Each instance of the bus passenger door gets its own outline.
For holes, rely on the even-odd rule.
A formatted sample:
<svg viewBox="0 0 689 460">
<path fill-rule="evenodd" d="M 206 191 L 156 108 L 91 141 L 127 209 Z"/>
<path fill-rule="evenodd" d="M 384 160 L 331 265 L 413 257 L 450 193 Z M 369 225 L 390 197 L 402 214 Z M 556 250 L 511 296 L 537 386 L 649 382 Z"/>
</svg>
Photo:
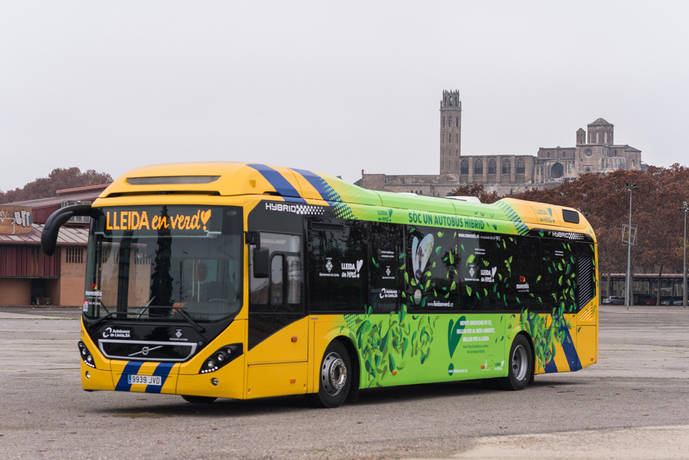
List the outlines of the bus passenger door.
<svg viewBox="0 0 689 460">
<path fill-rule="evenodd" d="M 250 297 L 248 327 L 247 359 L 248 371 L 246 397 L 251 398 L 306 393 L 306 388 L 308 349 L 308 324 L 306 320 L 303 298 L 302 241 L 301 235 L 295 235 L 260 232 L 260 248 L 269 250 L 269 278 L 255 278 L 253 268 L 253 255 L 256 248 L 253 245 L 250 249 L 249 277 L 250 281 Z"/>
</svg>

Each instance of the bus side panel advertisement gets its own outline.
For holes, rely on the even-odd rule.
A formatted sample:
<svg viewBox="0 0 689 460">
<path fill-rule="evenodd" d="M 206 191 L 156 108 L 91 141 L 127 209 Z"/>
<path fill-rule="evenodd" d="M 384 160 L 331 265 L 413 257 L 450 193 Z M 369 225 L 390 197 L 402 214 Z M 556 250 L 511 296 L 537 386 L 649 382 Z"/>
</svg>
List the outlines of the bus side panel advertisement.
<svg viewBox="0 0 689 460">
<path fill-rule="evenodd" d="M 575 371 L 582 367 L 572 339 L 575 335 L 571 326 L 572 314 L 563 316 L 532 313 L 526 310 L 515 314 L 491 315 L 483 314 L 444 315 L 440 314 L 417 315 L 408 313 L 404 307 L 399 313 L 377 314 L 342 315 L 335 324 L 327 340 L 337 336 L 348 337 L 358 349 L 361 368 L 361 388 L 410 384 L 415 383 L 502 377 L 507 375 L 506 354 L 514 336 L 521 332 L 529 334 L 533 339 L 537 370 L 541 372 Z"/>
</svg>

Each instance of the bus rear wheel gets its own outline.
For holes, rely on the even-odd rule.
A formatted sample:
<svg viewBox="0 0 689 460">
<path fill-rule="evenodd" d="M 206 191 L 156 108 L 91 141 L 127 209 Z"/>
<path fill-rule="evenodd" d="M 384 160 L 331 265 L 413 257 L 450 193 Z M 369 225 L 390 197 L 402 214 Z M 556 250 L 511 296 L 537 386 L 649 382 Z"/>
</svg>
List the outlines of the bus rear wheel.
<svg viewBox="0 0 689 460">
<path fill-rule="evenodd" d="M 351 359 L 345 346 L 340 341 L 334 341 L 329 344 L 324 353 L 319 372 L 319 383 L 318 402 L 324 407 L 330 408 L 339 406 L 344 403 L 350 393 L 352 382 L 352 370 Z"/>
<path fill-rule="evenodd" d="M 508 376 L 502 380 L 502 386 L 508 390 L 520 390 L 526 387 L 533 379 L 534 365 L 533 357 L 528 339 L 521 334 L 516 336 L 512 344 L 508 358 Z"/>
<path fill-rule="evenodd" d="M 182 398 L 188 402 L 194 404 L 211 404 L 218 398 L 214 397 L 194 396 L 190 395 L 182 395 Z"/>
</svg>

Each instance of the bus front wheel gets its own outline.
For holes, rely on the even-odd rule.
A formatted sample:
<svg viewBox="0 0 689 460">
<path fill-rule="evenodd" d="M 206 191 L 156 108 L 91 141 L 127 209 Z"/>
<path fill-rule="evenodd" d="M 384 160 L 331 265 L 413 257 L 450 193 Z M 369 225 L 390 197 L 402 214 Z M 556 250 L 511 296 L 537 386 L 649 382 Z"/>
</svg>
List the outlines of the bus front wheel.
<svg viewBox="0 0 689 460">
<path fill-rule="evenodd" d="M 330 408 L 339 406 L 344 403 L 348 396 L 351 389 L 352 381 L 352 370 L 351 359 L 345 346 L 340 341 L 334 341 L 329 344 L 324 353 L 319 372 L 319 383 L 318 402 L 324 407 Z"/>
<path fill-rule="evenodd" d="M 508 376 L 502 381 L 504 389 L 511 390 L 520 390 L 526 387 L 532 381 L 534 369 L 534 363 L 530 345 L 528 339 L 521 334 L 516 336 L 512 344 L 508 358 Z"/>
</svg>

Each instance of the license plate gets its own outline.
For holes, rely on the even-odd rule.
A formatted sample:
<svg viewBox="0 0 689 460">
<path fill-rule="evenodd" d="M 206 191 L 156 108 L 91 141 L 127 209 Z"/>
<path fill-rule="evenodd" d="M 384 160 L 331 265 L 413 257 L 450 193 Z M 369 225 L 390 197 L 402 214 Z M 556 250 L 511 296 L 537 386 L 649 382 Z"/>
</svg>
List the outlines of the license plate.
<svg viewBox="0 0 689 460">
<path fill-rule="evenodd" d="M 131 375 L 131 373 L 128 377 L 128 384 L 138 384 L 158 386 L 162 385 L 162 376 L 142 375 Z"/>
</svg>

